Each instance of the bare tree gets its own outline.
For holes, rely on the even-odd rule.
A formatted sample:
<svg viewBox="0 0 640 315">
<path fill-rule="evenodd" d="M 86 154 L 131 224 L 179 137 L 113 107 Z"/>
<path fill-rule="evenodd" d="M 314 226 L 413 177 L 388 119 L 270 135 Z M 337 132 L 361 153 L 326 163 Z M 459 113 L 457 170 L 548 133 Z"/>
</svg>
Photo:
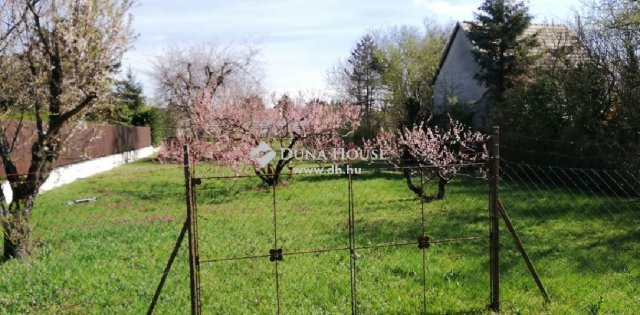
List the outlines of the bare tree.
<svg viewBox="0 0 640 315">
<path fill-rule="evenodd" d="M 166 106 L 181 118 L 188 126 L 182 126 L 189 130 L 189 117 L 193 106 L 192 101 L 204 87 L 215 86 L 214 94 L 217 100 L 221 98 L 231 99 L 237 97 L 256 95 L 263 93 L 261 85 L 262 75 L 262 70 L 257 60 L 259 50 L 252 45 L 219 46 L 213 43 L 200 43 L 190 45 L 169 47 L 155 57 L 151 76 L 155 84 L 155 96 L 159 104 Z"/>
<path fill-rule="evenodd" d="M 402 26 L 392 27 L 380 32 L 378 36 L 379 47 L 384 70 L 382 78 L 384 83 L 387 118 L 395 128 L 408 127 L 426 120 L 432 115 L 433 89 L 431 81 L 436 72 L 447 38 L 448 33 L 442 25 L 436 21 L 428 18 L 423 20 L 423 29 L 410 26 Z"/>
<path fill-rule="evenodd" d="M 131 18 L 128 12 L 132 4 L 131 0 L 73 1 L 35 0 L 4 0 L 0 11 L 0 62 L 3 70 L 0 74 L 0 151 L 4 169 L 13 192 L 13 200 L 8 204 L 0 191 L 0 214 L 4 233 L 4 258 L 19 258 L 29 256 L 31 252 L 31 230 L 30 217 L 39 188 L 49 176 L 58 157 L 67 143 L 68 135 L 62 129 L 68 127 L 72 130 L 87 112 L 108 93 L 114 73 L 119 67 L 121 58 L 134 36 L 131 30 Z M 37 134 L 31 148 L 31 159 L 27 174 L 20 174 L 12 155 L 25 117 L 35 121 Z M 7 120 L 18 120 L 8 124 Z"/>
</svg>

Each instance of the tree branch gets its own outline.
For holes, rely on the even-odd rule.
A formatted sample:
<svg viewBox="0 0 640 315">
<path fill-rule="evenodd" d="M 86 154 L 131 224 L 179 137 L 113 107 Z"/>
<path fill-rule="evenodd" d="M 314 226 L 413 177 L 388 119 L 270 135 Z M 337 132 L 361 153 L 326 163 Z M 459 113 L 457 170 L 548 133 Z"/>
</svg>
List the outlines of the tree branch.
<svg viewBox="0 0 640 315">
<path fill-rule="evenodd" d="M 57 134 L 65 122 L 69 120 L 74 116 L 91 104 L 91 102 L 97 98 L 97 94 L 94 92 L 90 92 L 92 93 L 87 94 L 83 100 L 77 105 L 72 109 L 66 112 L 56 116 L 50 116 L 50 124 L 49 128 L 48 133 Z"/>
<path fill-rule="evenodd" d="M 28 10 L 31 11 L 34 18 L 34 24 L 41 41 L 45 49 L 45 53 L 50 56 L 51 56 L 50 46 L 49 42 L 42 29 L 40 21 L 40 18 L 39 14 L 35 12 L 35 7 L 34 7 L 39 1 L 40 0 L 35 0 L 27 3 Z"/>
</svg>

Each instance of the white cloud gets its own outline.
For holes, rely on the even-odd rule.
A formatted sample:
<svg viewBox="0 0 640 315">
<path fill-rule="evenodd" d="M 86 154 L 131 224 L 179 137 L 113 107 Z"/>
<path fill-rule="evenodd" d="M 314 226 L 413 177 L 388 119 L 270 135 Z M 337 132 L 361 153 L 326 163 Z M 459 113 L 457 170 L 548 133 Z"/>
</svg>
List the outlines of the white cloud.
<svg viewBox="0 0 640 315">
<path fill-rule="evenodd" d="M 436 17 L 441 20 L 451 19 L 456 20 L 469 20 L 473 18 L 473 13 L 479 5 L 480 1 L 471 1 L 467 0 L 459 1 L 435 0 L 414 0 L 414 5 L 425 8 Z"/>
</svg>

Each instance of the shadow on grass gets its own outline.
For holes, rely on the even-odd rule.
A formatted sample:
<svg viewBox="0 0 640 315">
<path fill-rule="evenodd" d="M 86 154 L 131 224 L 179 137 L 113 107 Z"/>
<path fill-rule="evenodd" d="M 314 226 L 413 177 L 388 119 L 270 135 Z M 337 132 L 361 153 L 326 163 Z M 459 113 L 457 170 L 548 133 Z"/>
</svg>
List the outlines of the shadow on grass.
<svg viewBox="0 0 640 315">
<path fill-rule="evenodd" d="M 184 188 L 173 182 L 164 182 L 160 183 L 154 182 L 155 183 L 150 183 L 131 188 L 131 187 L 121 190 L 116 190 L 117 195 L 135 200 L 138 200 L 150 202 L 157 202 L 161 200 L 173 199 L 174 200 L 184 200 Z"/>
<path fill-rule="evenodd" d="M 452 311 L 438 312 L 428 312 L 427 310 L 426 314 L 431 315 L 439 314 L 440 315 L 468 315 L 483 314 L 487 314 L 487 311 L 483 309 L 471 308 L 473 309 L 459 310 Z"/>
<path fill-rule="evenodd" d="M 199 204 L 208 205 L 217 205 L 230 203 L 248 198 L 253 199 L 257 198 L 261 199 L 265 199 L 264 203 L 270 203 L 271 197 L 271 188 L 264 184 L 245 180 L 239 181 L 232 179 L 224 179 L 213 183 L 209 182 L 196 186 L 195 190 L 197 199 Z"/>
<path fill-rule="evenodd" d="M 422 234 L 421 213 L 413 210 L 410 215 L 405 211 L 401 210 L 397 216 L 389 216 L 381 217 L 377 215 L 372 217 L 367 215 L 367 210 L 356 212 L 355 235 L 356 241 L 361 245 L 365 243 L 370 245 L 385 244 L 396 242 L 415 241 L 417 246 L 418 239 Z M 458 212 L 450 213 L 425 213 L 425 234 L 434 240 L 461 238 L 483 236 L 488 230 L 488 222 L 486 218 L 478 215 L 472 211 Z M 348 238 L 347 221 L 345 217 L 345 228 L 341 237 Z M 412 208 L 419 209 L 419 202 L 415 200 Z"/>
<path fill-rule="evenodd" d="M 633 263 L 638 261 L 640 257 L 640 231 L 634 231 L 628 231 L 613 237 L 594 238 L 594 237 L 584 239 L 588 240 L 577 246 L 573 246 L 571 252 L 580 270 L 597 273 L 606 272 L 628 272 Z"/>
<path fill-rule="evenodd" d="M 610 237 L 596 235 L 603 230 L 595 230 L 587 228 L 581 231 L 571 231 L 571 239 L 562 239 L 562 233 L 550 227 L 539 232 L 528 232 L 523 239 L 525 247 L 534 264 L 548 263 L 561 259 L 570 262 L 563 266 L 550 265 L 552 269 L 561 268 L 576 274 L 598 274 L 626 272 L 636 265 L 640 257 L 640 231 L 628 230 L 619 235 Z M 504 255 L 501 261 L 501 269 L 508 270 L 515 268 L 524 268 L 524 263 L 519 253 L 512 255 Z M 503 250 L 507 247 L 516 250 L 510 235 L 505 231 L 505 236 L 509 240 L 503 243 Z M 546 270 L 540 270 L 543 279 Z M 522 228 L 519 232 L 521 236 L 526 229 Z M 556 271 L 550 271 L 553 275 Z"/>
</svg>

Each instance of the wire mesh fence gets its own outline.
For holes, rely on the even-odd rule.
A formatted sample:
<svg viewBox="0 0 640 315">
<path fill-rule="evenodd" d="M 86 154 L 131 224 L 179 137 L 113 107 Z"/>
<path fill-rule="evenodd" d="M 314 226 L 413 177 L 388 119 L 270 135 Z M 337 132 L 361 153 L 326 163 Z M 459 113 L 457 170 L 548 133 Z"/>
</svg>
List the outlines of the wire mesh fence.
<svg viewBox="0 0 640 315">
<path fill-rule="evenodd" d="M 470 175 L 462 177 L 447 189 L 454 198 L 441 200 L 421 198 L 407 187 L 404 171 L 364 163 L 360 165 L 301 165 L 313 171 L 300 172 L 294 169 L 288 180 L 275 186 L 256 184 L 257 177 L 218 174 L 208 165 L 196 170 L 196 174 L 203 174 L 195 190 L 197 215 L 202 307 L 203 313 L 251 313 L 256 314 L 283 313 L 427 313 L 448 307 L 433 301 L 444 294 L 435 283 L 446 281 L 450 294 L 457 289 L 460 296 L 458 307 L 465 309 L 471 304 L 476 311 L 484 309 L 488 293 L 487 245 L 488 239 L 487 180 Z M 437 182 L 432 179 L 434 168 L 411 168 L 410 173 L 417 185 L 433 196 L 437 191 Z M 439 260 L 446 260 L 448 268 L 434 267 L 428 266 Z M 430 251 L 441 251 L 446 254 L 430 257 Z M 461 281 L 472 282 L 473 286 L 462 286 Z M 352 175 L 347 168 L 355 169 Z"/>
<path fill-rule="evenodd" d="M 640 236 L 638 227 L 640 222 L 640 171 L 629 169 L 621 170 L 539 166 L 505 160 L 501 160 L 501 173 L 500 197 L 532 257 L 551 294 L 558 311 L 596 314 L 600 312 L 627 314 L 640 308 L 640 291 L 636 285 L 639 274 L 640 248 L 639 244 Z M 501 263 L 507 271 L 517 276 L 504 276 L 505 281 L 516 278 L 522 272 L 514 262 L 515 256 L 508 251 Z M 511 285 L 527 286 L 517 281 L 511 281 Z M 516 300 L 530 300 L 524 294 Z M 518 309 L 514 302 L 510 307 Z"/>
<path fill-rule="evenodd" d="M 458 176 L 446 184 L 446 193 L 442 199 L 421 197 L 408 187 L 407 172 L 413 183 L 433 197 L 440 189 L 432 167 L 408 167 L 409 171 L 367 163 L 343 165 L 298 164 L 312 171 L 289 169 L 276 186 L 261 184 L 257 176 L 246 174 L 239 176 L 220 166 L 209 164 L 196 165 L 189 180 L 194 182 L 193 201 L 196 224 L 199 308 L 196 313 L 273 314 L 379 314 L 484 313 L 494 294 L 491 290 L 497 280 L 503 310 L 513 313 L 608 313 L 631 314 L 630 309 L 640 309 L 640 291 L 634 284 L 639 277 L 640 171 L 631 169 L 574 168 L 565 166 L 542 166 L 504 158 L 499 160 L 499 190 L 491 189 L 490 180 L 477 175 L 480 165 L 466 165 Z M 490 197 L 493 191 L 497 193 L 495 202 L 500 211 L 499 279 L 493 278 L 490 240 L 493 233 Z M 335 171 L 348 168 L 358 169 L 353 173 Z M 182 276 L 179 281 L 184 289 L 188 280 Z M 160 297 L 159 304 L 171 302 Z"/>
</svg>

